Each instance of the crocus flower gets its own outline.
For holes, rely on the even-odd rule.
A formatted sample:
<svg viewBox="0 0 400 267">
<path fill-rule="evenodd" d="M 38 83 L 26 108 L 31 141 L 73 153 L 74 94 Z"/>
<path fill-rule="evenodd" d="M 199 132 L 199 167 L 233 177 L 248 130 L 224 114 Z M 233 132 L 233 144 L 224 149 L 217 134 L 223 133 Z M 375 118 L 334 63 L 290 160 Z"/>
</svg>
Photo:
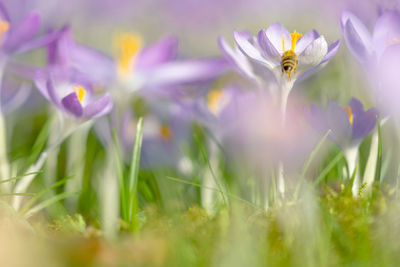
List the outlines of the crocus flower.
<svg viewBox="0 0 400 267">
<path fill-rule="evenodd" d="M 343 108 L 335 102 L 330 103 L 325 112 L 319 107 L 312 105 L 310 109 L 310 116 L 311 124 L 322 133 L 324 134 L 329 130 L 331 131 L 329 135 L 332 141 L 336 143 L 342 150 L 348 164 L 349 176 L 352 176 L 356 166 L 358 163 L 358 153 L 359 147 L 364 138 L 371 134 L 375 127 L 378 114 L 377 109 L 371 108 L 365 111 L 363 106 L 359 100 L 352 98 L 347 106 Z M 358 193 L 360 185 L 359 177 L 357 173 L 353 186 L 353 193 L 356 197 Z"/>
<path fill-rule="evenodd" d="M 0 52 L 3 61 L 9 56 L 20 53 L 35 49 L 45 45 L 52 41 L 57 37 L 56 33 L 45 35 L 38 38 L 34 38 L 37 33 L 38 33 L 41 19 L 40 14 L 36 11 L 32 11 L 27 14 L 19 23 L 12 21 L 4 5 L 0 1 Z"/>
<path fill-rule="evenodd" d="M 78 120 L 89 120 L 103 116 L 111 112 L 113 105 L 110 95 L 107 93 L 97 98 L 95 97 L 94 90 L 91 84 L 86 82 L 73 79 L 69 79 L 63 74 L 58 73 L 54 71 L 50 73 L 45 73 L 38 71 L 35 80 L 35 84 L 43 96 L 59 110 L 64 114 L 68 114 Z"/>
<path fill-rule="evenodd" d="M 400 83 L 398 79 L 398 63 L 400 59 L 400 14 L 395 11 L 388 11 L 382 14 L 378 19 L 375 24 L 374 30 L 372 34 L 367 28 L 355 15 L 348 11 L 342 13 L 341 24 L 342 32 L 348 48 L 351 52 L 362 65 L 367 73 L 366 77 L 372 84 L 376 101 L 383 111 L 388 111 L 390 114 L 397 115 L 399 110 L 398 105 L 396 100 L 399 95 L 399 89 Z"/>
<path fill-rule="evenodd" d="M 331 59 L 336 53 L 340 44 L 339 40 L 328 46 L 324 36 L 320 35 L 317 31 L 313 30 L 303 35 L 295 31 L 291 33 L 287 30 L 279 23 L 274 23 L 265 30 L 260 30 L 257 37 L 247 38 L 243 35 L 235 31 L 234 36 L 235 42 L 244 54 L 259 65 L 272 72 L 281 89 L 283 97 L 287 96 L 293 85 L 297 79 L 303 77 Z"/>
</svg>

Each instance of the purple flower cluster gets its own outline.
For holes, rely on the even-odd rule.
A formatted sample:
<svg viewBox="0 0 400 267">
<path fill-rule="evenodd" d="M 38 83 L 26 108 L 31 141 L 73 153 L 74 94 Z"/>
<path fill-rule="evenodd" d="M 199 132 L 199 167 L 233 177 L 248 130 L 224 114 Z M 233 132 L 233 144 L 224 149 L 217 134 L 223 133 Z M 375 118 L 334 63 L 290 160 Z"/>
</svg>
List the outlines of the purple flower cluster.
<svg viewBox="0 0 400 267">
<path fill-rule="evenodd" d="M 33 81 L 34 85 L 41 94 L 64 119 L 79 125 L 87 121 L 97 121 L 96 129 L 104 142 L 110 142 L 112 129 L 116 130 L 125 151 L 129 156 L 134 139 L 136 120 L 144 116 L 143 167 L 165 166 L 176 167 L 183 157 L 184 144 L 191 138 L 193 122 L 208 128 L 219 142 L 229 149 L 248 153 L 248 158 L 266 160 L 274 163 L 297 161 L 297 152 L 303 156 L 315 144 L 308 126 L 314 126 L 322 135 L 330 131 L 329 137 L 344 151 L 356 147 L 374 130 L 378 113 L 376 109 L 365 110 L 360 101 L 353 98 L 345 108 L 333 102 L 324 110 L 313 104 L 306 115 L 304 109 L 288 103 L 289 94 L 296 83 L 331 61 L 339 49 L 340 40 L 330 43 L 314 29 L 302 35 L 295 30 L 291 33 L 281 23 L 274 23 L 254 35 L 247 31 L 233 31 L 234 47 L 230 46 L 222 36 L 217 41 L 223 57 L 194 59 L 182 58 L 179 52 L 177 39 L 171 36 L 160 39 L 152 44 L 146 44 L 141 35 L 130 33 L 119 33 L 114 40 L 115 53 L 111 55 L 77 42 L 70 27 L 66 26 L 60 29 L 47 29 L 39 38 L 40 14 L 35 11 L 29 12 L 19 24 L 11 20 L 5 8 L 0 4 L 0 73 L 12 73 Z M 344 11 L 341 20 L 341 28 L 344 39 L 350 51 L 365 67 L 368 72 L 376 72 L 374 83 L 376 91 L 395 107 L 395 100 L 388 100 L 399 91 L 398 70 L 397 66 L 400 61 L 400 15 L 394 11 L 385 13 L 377 21 L 372 35 L 364 24 L 350 12 Z M 44 47 L 47 57 L 46 65 L 40 67 L 24 66 L 11 61 L 14 55 Z M 230 84 L 221 88 L 213 82 L 222 76 L 229 68 L 233 69 L 249 82 L 251 90 Z M 3 79 L 1 89 L 7 97 L 2 100 L 2 108 L 23 102 L 26 98 L 18 94 L 8 94 L 8 76 Z M 140 110 L 134 105 L 139 101 L 142 106 Z"/>
</svg>

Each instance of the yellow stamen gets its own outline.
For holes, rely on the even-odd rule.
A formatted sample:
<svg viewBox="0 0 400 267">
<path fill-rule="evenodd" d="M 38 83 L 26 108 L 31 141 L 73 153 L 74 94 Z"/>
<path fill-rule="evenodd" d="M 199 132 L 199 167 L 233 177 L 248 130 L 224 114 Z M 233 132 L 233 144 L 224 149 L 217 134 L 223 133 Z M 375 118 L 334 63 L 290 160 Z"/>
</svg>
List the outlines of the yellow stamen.
<svg viewBox="0 0 400 267">
<path fill-rule="evenodd" d="M 9 30 L 10 26 L 8 22 L 6 21 L 4 21 L 0 19 L 0 43 L 1 43 L 4 36 L 7 31 Z"/>
<path fill-rule="evenodd" d="M 302 36 L 303 35 L 295 31 L 292 33 L 291 34 L 291 51 L 295 52 L 293 51 L 295 51 L 295 47 L 297 42 Z"/>
<path fill-rule="evenodd" d="M 217 115 L 218 111 L 220 108 L 221 100 L 223 95 L 223 91 L 222 89 L 220 90 L 214 90 L 210 92 L 207 96 L 207 102 L 209 110 L 214 114 Z"/>
<path fill-rule="evenodd" d="M 351 107 L 347 106 L 345 107 L 344 108 L 344 109 L 346 112 L 347 113 L 350 124 L 353 125 L 353 116 Z"/>
<path fill-rule="evenodd" d="M 82 102 L 86 93 L 86 90 L 82 87 L 84 86 L 79 85 L 75 87 L 74 86 L 73 90 L 77 95 L 78 98 L 80 102 Z"/>
<path fill-rule="evenodd" d="M 282 38 L 282 51 L 285 52 L 285 42 L 284 44 L 285 40 L 284 37 L 285 37 L 283 33 Z"/>
<path fill-rule="evenodd" d="M 142 47 L 142 43 L 143 43 L 142 39 L 139 35 L 135 34 L 131 34 L 125 33 L 117 37 L 115 44 L 118 54 L 118 73 L 124 77 L 126 77 L 133 71 L 134 65 L 134 61 L 136 56 Z"/>
<path fill-rule="evenodd" d="M 172 139 L 172 133 L 170 127 L 167 125 L 163 124 L 160 129 L 160 134 L 161 138 L 165 141 L 168 141 Z"/>
</svg>

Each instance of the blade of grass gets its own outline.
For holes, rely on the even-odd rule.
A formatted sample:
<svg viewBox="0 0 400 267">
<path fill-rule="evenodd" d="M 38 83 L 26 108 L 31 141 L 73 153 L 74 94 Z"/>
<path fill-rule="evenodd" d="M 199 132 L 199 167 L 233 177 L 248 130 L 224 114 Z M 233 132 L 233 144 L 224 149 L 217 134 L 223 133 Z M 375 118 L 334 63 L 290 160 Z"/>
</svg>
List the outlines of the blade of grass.
<svg viewBox="0 0 400 267">
<path fill-rule="evenodd" d="M 136 215 L 138 211 L 138 206 L 137 187 L 138 177 L 140 166 L 140 159 L 142 143 L 143 133 L 143 118 L 139 118 L 136 129 L 136 134 L 134 148 L 132 154 L 129 179 L 129 191 L 130 197 L 129 195 L 130 203 L 129 216 L 131 229 L 135 232 L 139 230 L 139 222 L 137 219 Z"/>
<path fill-rule="evenodd" d="M 297 199 L 300 188 L 305 178 L 306 173 L 309 167 L 322 146 L 325 142 L 331 131 L 332 130 L 328 130 L 321 140 L 317 145 L 313 151 L 311 152 L 310 156 L 303 169 L 298 183 L 297 183 L 294 194 L 294 199 Z"/>
<path fill-rule="evenodd" d="M 23 214 L 27 212 L 39 199 L 47 193 L 58 187 L 59 187 L 65 184 L 68 180 L 72 178 L 72 176 L 68 176 L 68 177 L 62 179 L 55 183 L 51 186 L 50 187 L 43 190 L 36 194 L 34 195 L 36 196 L 31 199 L 30 199 L 20 211 L 21 214 Z"/>
<path fill-rule="evenodd" d="M 38 171 L 38 172 L 25 173 L 25 174 L 17 176 L 10 178 L 11 179 L 0 180 L 0 184 L 14 181 L 21 179 L 26 176 L 31 175 L 37 174 L 35 175 L 42 173 L 42 171 Z"/>
<path fill-rule="evenodd" d="M 313 184 L 313 186 L 317 186 L 325 177 L 336 165 L 343 157 L 342 151 L 341 153 L 340 151 L 329 163 L 322 171 L 320 174 L 315 180 Z"/>
<path fill-rule="evenodd" d="M 211 190 L 218 192 L 235 200 L 237 200 L 247 204 L 248 205 L 254 208 L 261 210 L 263 210 L 263 209 L 249 201 L 248 201 L 237 196 L 229 193 L 228 192 L 224 192 L 216 188 L 210 187 L 205 186 L 200 184 L 188 181 L 182 179 L 176 178 L 170 176 L 166 176 L 167 179 L 177 182 L 193 186 L 206 189 Z"/>
<path fill-rule="evenodd" d="M 228 204 L 226 197 L 225 199 L 225 194 L 222 193 L 222 188 L 219 182 L 219 179 L 216 177 L 210 162 L 204 149 L 200 142 L 199 138 L 195 135 L 194 134 L 194 139 L 199 148 L 200 151 L 209 168 L 214 181 L 218 188 L 218 192 L 220 192 L 225 206 L 229 205 Z"/>
<path fill-rule="evenodd" d="M 40 203 L 25 213 L 24 217 L 27 219 L 36 213 L 59 201 L 71 196 L 79 194 L 79 191 L 75 191 L 77 192 L 65 192 L 54 196 Z"/>
</svg>

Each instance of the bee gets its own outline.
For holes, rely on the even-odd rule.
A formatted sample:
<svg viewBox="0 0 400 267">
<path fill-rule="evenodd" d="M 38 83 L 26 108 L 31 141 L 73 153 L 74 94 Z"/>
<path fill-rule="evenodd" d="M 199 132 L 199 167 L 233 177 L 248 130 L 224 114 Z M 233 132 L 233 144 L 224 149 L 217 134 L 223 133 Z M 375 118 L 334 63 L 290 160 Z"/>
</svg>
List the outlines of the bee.
<svg viewBox="0 0 400 267">
<path fill-rule="evenodd" d="M 284 52 L 281 58 L 281 66 L 282 74 L 285 73 L 286 73 L 289 79 L 290 79 L 291 74 L 295 72 L 297 68 L 298 64 L 298 62 L 297 55 L 291 50 L 289 50 Z"/>
</svg>

